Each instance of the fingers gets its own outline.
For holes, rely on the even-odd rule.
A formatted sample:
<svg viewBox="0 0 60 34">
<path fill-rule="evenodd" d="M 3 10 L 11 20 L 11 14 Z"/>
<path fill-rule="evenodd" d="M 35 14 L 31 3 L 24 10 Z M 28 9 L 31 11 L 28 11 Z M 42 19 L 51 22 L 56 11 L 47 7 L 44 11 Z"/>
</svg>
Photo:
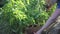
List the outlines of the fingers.
<svg viewBox="0 0 60 34">
<path fill-rule="evenodd" d="M 34 34 L 36 34 L 35 31 Z"/>
</svg>

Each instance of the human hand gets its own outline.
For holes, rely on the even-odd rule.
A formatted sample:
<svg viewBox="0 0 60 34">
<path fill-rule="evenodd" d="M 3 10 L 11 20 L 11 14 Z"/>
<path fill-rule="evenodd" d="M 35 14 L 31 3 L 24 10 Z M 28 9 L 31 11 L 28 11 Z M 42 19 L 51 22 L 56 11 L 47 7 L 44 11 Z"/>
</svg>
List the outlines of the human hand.
<svg viewBox="0 0 60 34">
<path fill-rule="evenodd" d="M 41 34 L 41 32 L 37 31 L 38 32 L 34 32 L 34 34 Z"/>
</svg>

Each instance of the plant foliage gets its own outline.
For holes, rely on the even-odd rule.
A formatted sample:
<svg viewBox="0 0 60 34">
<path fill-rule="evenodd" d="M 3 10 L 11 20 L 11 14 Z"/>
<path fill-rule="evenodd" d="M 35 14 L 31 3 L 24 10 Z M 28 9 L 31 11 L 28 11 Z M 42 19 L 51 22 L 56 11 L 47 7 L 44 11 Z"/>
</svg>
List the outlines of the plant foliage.
<svg viewBox="0 0 60 34">
<path fill-rule="evenodd" d="M 23 28 L 24 28 L 30 25 L 31 24 L 35 24 L 44 25 L 46 21 L 54 10 L 55 10 L 56 6 L 55 4 L 54 7 L 53 6 L 51 10 L 48 11 L 50 12 L 46 12 L 45 7 L 42 5 L 45 4 L 44 0 L 8 0 L 10 1 L 6 4 L 5 4 L 3 8 L 0 8 L 0 27 L 1 25 L 0 29 L 0 33 L 3 34 L 23 34 L 22 31 L 23 33 Z"/>
</svg>

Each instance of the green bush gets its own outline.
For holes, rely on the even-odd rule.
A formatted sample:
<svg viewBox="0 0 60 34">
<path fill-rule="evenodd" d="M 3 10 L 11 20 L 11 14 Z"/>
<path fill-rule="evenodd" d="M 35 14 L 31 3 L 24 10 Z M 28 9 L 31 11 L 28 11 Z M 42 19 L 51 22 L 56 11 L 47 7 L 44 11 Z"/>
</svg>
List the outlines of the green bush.
<svg viewBox="0 0 60 34">
<path fill-rule="evenodd" d="M 30 25 L 30 24 L 35 24 L 38 23 L 39 25 L 41 25 L 41 26 L 44 25 L 46 21 L 49 17 L 51 14 L 55 10 L 56 7 L 55 7 L 56 5 L 55 4 L 53 9 L 49 10 L 49 12 L 46 12 L 46 10 L 44 9 L 45 8 L 43 5 L 45 3 L 44 0 L 9 0 L 9 2 L 2 9 L 0 9 L 0 26 L 1 26 L 1 28 L 4 28 L 0 30 L 5 32 L 1 32 L 2 34 L 14 34 L 15 33 L 15 34 L 22 34 L 23 31 L 23 28 L 24 28 Z M 2 30 L 5 29 L 5 30 Z M 4 24 L 6 24 L 4 25 Z M 4 27 L 3 27 L 4 26 Z"/>
</svg>

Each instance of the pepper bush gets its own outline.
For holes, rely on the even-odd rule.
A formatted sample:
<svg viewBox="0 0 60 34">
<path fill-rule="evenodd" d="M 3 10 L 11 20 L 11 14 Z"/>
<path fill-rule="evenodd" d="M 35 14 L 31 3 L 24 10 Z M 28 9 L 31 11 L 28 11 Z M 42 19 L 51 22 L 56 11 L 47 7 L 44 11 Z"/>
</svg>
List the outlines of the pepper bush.
<svg viewBox="0 0 60 34">
<path fill-rule="evenodd" d="M 5 34 L 23 34 L 23 29 L 32 24 L 39 24 L 40 26 L 44 25 L 46 21 L 50 16 L 53 11 L 54 13 L 54 11 L 56 7 L 56 5 L 53 6 L 52 9 L 47 12 L 46 11 L 44 6 L 42 6 L 46 3 L 45 2 L 44 0 L 9 0 L 9 2 L 8 3 L 4 5 L 4 7 L 0 9 L 0 24 L 1 28 L 0 29 L 0 33 Z"/>
</svg>

